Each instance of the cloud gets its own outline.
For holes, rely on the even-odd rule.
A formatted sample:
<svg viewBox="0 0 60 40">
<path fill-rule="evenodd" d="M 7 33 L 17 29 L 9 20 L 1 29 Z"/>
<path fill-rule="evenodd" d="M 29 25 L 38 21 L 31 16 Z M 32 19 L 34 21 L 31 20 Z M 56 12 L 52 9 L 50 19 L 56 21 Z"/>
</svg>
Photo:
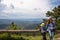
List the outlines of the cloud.
<svg viewBox="0 0 60 40">
<path fill-rule="evenodd" d="M 57 1 L 55 0 L 56 1 L 48 0 L 3 0 L 0 5 L 1 7 L 0 6 L 1 10 L 0 8 L 1 11 L 2 9 L 0 17 L 1 19 L 1 15 L 6 16 L 2 18 L 40 18 L 43 17 L 41 18 L 46 17 L 46 14 L 45 14 L 47 11 L 52 9 L 53 7 L 54 6 L 50 3 L 55 2 Z M 1 5 L 2 3 L 3 5 L 4 6 Z M 6 6 L 5 7 L 5 5 L 6 5 Z"/>
<path fill-rule="evenodd" d="M 4 10 L 6 6 L 7 5 L 0 4 L 0 12 Z"/>
<path fill-rule="evenodd" d="M 1 0 L 0 0 L 1 3 L 3 1 Z"/>
</svg>

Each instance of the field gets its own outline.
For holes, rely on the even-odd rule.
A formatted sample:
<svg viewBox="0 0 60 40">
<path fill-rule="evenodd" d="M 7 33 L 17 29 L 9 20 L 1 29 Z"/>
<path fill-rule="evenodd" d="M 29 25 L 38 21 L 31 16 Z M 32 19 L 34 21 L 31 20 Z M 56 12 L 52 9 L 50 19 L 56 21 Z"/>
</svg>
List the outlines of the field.
<svg viewBox="0 0 60 40">
<path fill-rule="evenodd" d="M 25 38 L 28 38 L 30 40 L 42 40 L 42 36 L 30 36 L 26 37 L 22 36 Z M 60 34 L 58 34 L 54 36 L 54 40 L 60 40 Z M 49 40 L 49 36 L 47 34 L 47 40 Z"/>
<path fill-rule="evenodd" d="M 37 36 L 29 36 L 16 34 L 12 34 L 2 33 L 4 34 L 0 34 L 0 40 L 42 40 L 42 36 L 41 35 Z M 54 39 L 55 40 L 60 40 L 60 34 L 55 34 Z M 47 39 L 49 40 L 49 35 L 47 33 Z"/>
</svg>

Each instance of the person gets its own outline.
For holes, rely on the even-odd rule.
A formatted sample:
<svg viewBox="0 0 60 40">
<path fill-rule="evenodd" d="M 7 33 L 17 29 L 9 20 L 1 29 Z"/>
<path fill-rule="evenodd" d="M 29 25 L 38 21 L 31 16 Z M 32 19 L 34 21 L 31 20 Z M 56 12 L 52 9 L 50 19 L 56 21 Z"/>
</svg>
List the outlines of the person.
<svg viewBox="0 0 60 40">
<path fill-rule="evenodd" d="M 55 27 L 55 23 L 54 25 L 53 21 L 51 17 L 48 21 L 47 28 L 48 34 L 49 32 L 50 40 L 53 40 L 54 33 Z"/>
<path fill-rule="evenodd" d="M 46 30 L 45 23 L 43 23 L 39 26 L 41 26 L 40 30 L 43 38 L 43 40 L 47 40 L 46 37 Z"/>
</svg>

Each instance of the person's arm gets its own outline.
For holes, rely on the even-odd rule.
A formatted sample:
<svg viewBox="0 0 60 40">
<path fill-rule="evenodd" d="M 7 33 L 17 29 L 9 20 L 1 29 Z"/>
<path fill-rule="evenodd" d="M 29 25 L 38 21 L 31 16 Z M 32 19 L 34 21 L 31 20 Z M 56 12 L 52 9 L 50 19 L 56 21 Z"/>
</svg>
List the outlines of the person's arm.
<svg viewBox="0 0 60 40">
<path fill-rule="evenodd" d="M 48 27 L 48 23 L 46 26 L 46 30 Z"/>
<path fill-rule="evenodd" d="M 56 24 L 53 24 L 55 30 L 56 27 Z"/>
<path fill-rule="evenodd" d="M 46 24 L 46 31 L 48 31 L 48 28 L 49 24 Z"/>
</svg>

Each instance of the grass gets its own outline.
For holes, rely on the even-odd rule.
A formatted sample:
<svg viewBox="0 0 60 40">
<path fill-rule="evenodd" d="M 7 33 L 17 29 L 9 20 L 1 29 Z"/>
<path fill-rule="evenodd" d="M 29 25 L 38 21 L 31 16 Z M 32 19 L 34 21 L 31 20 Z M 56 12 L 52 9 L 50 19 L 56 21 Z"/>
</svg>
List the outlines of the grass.
<svg viewBox="0 0 60 40">
<path fill-rule="evenodd" d="M 18 37 L 22 37 L 26 39 L 33 40 L 42 40 L 42 35 L 38 36 L 20 36 Z M 60 34 L 56 34 L 55 36 L 54 34 L 54 40 L 58 40 L 59 37 L 60 39 Z M 48 40 L 49 40 L 49 36 L 48 35 L 46 36 Z M 16 35 L 15 37 L 17 37 Z"/>
<path fill-rule="evenodd" d="M 20 40 L 21 36 L 23 39 L 30 40 L 42 40 L 42 35 L 38 36 L 29 36 L 23 35 L 11 34 L 9 37 L 11 36 L 11 38 L 19 39 Z M 6 33 L 2 34 L 0 34 L 0 38 L 5 38 L 3 37 L 7 38 L 8 34 Z M 56 34 L 54 37 L 54 40 L 60 40 L 57 38 L 60 38 L 60 34 Z M 47 34 L 47 39 L 49 40 L 49 36 Z"/>
<path fill-rule="evenodd" d="M 27 36 L 25 38 L 28 38 L 29 40 L 42 40 L 42 36 L 29 36 L 28 37 Z M 60 34 L 57 34 L 54 36 L 54 40 L 58 40 L 58 38 L 60 38 Z M 49 36 L 47 35 L 47 40 L 49 40 Z M 24 36 L 23 36 L 24 37 Z"/>
</svg>

